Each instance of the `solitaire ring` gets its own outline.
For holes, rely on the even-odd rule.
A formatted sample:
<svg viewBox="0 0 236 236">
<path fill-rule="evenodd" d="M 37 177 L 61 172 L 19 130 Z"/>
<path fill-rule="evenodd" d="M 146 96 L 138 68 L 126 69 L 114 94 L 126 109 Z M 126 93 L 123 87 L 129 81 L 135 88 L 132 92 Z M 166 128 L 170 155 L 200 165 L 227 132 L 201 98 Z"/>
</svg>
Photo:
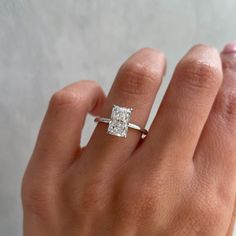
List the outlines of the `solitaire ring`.
<svg viewBox="0 0 236 236">
<path fill-rule="evenodd" d="M 149 132 L 145 129 L 135 124 L 129 123 L 129 122 L 131 118 L 131 114 L 133 110 L 132 108 L 120 107 L 116 105 L 113 105 L 111 116 L 111 118 L 96 117 L 94 121 L 100 123 L 104 123 L 108 124 L 107 134 L 108 132 L 108 134 L 116 136 L 125 138 L 127 137 L 128 129 L 129 128 L 131 128 L 140 132 L 141 132 L 142 135 L 147 135 L 148 133 Z"/>
</svg>

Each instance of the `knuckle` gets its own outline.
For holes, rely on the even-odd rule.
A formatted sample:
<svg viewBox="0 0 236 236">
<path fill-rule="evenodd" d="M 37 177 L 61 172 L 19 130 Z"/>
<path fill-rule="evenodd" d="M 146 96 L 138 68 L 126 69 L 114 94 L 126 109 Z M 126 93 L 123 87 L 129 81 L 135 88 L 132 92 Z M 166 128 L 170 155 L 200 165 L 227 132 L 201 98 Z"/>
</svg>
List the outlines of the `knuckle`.
<svg viewBox="0 0 236 236">
<path fill-rule="evenodd" d="M 225 109 L 224 109 L 228 119 L 231 119 L 232 117 L 235 118 L 236 114 L 236 93 L 234 92 L 232 92 L 229 94 L 228 95 L 225 102 Z"/>
<path fill-rule="evenodd" d="M 88 182 L 84 183 L 80 183 L 79 187 L 78 188 L 78 183 L 74 183 L 75 180 L 67 184 L 68 192 L 70 193 L 68 197 L 69 197 L 69 202 L 72 206 L 72 209 L 80 209 L 80 212 L 98 212 L 102 211 L 105 207 L 107 203 L 107 199 L 109 195 L 107 192 L 107 189 L 103 180 L 99 180 L 99 176 L 96 180 L 91 180 Z"/>
<path fill-rule="evenodd" d="M 137 95 L 144 95 L 149 93 L 151 89 L 156 88 L 161 82 L 161 75 L 156 69 L 151 66 L 143 64 L 144 63 L 134 62 L 128 62 L 122 66 L 118 72 L 119 80 L 117 84 L 119 90 L 122 92 L 126 94 Z"/>
<path fill-rule="evenodd" d="M 222 65 L 224 72 L 231 71 L 236 71 L 236 60 L 222 60 Z"/>
<path fill-rule="evenodd" d="M 188 224 L 186 224 L 182 227 L 181 227 L 180 231 L 180 235 L 186 236 L 189 235 L 193 234 L 193 232 L 198 235 L 207 235 L 205 229 L 206 228 L 205 226 L 203 227 L 201 222 L 199 218 L 199 217 L 188 216 L 187 219 Z"/>
<path fill-rule="evenodd" d="M 115 205 L 116 206 L 113 207 L 118 209 L 118 214 L 127 216 L 140 220 L 153 216 L 155 211 L 156 211 L 156 200 L 157 202 L 156 196 L 149 191 L 144 188 L 141 192 L 140 190 L 140 186 L 138 187 L 134 187 L 134 185 L 126 184 L 124 184 L 119 190 L 118 192 L 115 192 L 115 201 L 113 201 Z"/>
<path fill-rule="evenodd" d="M 82 98 L 83 97 L 78 94 L 74 92 L 70 91 L 66 90 L 61 90 L 55 93 L 54 94 L 51 98 L 50 102 L 49 103 L 49 107 L 52 109 L 56 109 L 58 108 L 75 106 L 79 103 L 81 103 Z"/>
<path fill-rule="evenodd" d="M 207 90 L 218 87 L 220 85 L 222 78 L 220 71 L 215 67 L 209 64 L 208 64 L 201 62 L 191 61 L 187 61 L 189 62 L 180 62 L 178 66 L 177 67 L 176 71 L 178 79 L 183 83 L 187 84 L 188 87 L 192 89 L 207 89 Z"/>
<path fill-rule="evenodd" d="M 187 220 L 188 223 L 183 226 L 180 231 L 181 233 L 180 235 L 201 235 L 211 235 L 212 233 L 211 231 L 213 230 L 214 232 L 214 227 L 217 222 L 214 223 L 214 224 L 210 222 L 212 220 L 204 218 L 204 216 L 199 216 L 201 215 L 196 216 L 196 215 L 197 214 L 192 212 L 190 217 L 189 215 L 186 220 Z"/>
<path fill-rule="evenodd" d="M 97 190 L 89 188 L 87 190 L 83 192 L 80 198 L 79 204 L 81 209 L 86 212 L 98 212 L 103 209 L 104 202 L 102 197 L 101 196 L 101 192 Z"/>
<path fill-rule="evenodd" d="M 23 205 L 26 210 L 34 214 L 42 217 L 47 215 L 51 208 L 51 205 L 50 196 L 49 192 L 44 189 L 40 188 L 31 188 L 29 189 L 23 190 L 22 198 L 23 202 Z"/>
<path fill-rule="evenodd" d="M 217 197 L 209 195 L 209 196 L 202 198 L 204 197 L 199 197 L 198 199 L 194 201 L 194 205 L 193 209 L 196 209 L 193 211 L 197 212 L 197 213 L 199 220 L 198 219 L 199 225 L 205 226 L 203 227 L 206 228 L 214 228 L 215 225 L 219 222 L 222 217 L 222 212 L 224 212 L 222 205 Z"/>
<path fill-rule="evenodd" d="M 213 109 L 218 116 L 219 116 L 225 121 L 229 122 L 231 124 L 233 121 L 235 124 L 236 112 L 236 92 L 234 91 L 229 92 L 223 92 L 219 93 L 219 94 L 214 105 Z"/>
</svg>

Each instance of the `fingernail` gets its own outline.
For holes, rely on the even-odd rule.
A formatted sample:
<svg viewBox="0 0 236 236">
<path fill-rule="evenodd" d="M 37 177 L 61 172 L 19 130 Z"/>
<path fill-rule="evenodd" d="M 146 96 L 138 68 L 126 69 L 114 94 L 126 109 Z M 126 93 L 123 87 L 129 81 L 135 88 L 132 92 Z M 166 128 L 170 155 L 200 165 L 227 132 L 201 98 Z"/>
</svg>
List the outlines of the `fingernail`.
<svg viewBox="0 0 236 236">
<path fill-rule="evenodd" d="M 232 42 L 234 43 L 230 43 L 226 44 L 222 52 L 225 54 L 229 54 L 236 53 L 236 42 Z"/>
</svg>

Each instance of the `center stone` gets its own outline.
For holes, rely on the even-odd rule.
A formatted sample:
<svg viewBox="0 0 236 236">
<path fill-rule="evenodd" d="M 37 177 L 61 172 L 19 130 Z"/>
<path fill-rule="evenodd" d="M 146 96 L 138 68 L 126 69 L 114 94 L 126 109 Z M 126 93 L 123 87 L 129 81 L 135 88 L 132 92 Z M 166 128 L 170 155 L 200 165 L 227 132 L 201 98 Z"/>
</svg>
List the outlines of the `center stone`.
<svg viewBox="0 0 236 236">
<path fill-rule="evenodd" d="M 112 111 L 111 118 L 111 122 L 110 120 L 107 132 L 112 135 L 119 136 L 117 137 L 122 137 L 127 138 L 128 126 L 130 120 L 132 111 L 134 109 L 130 108 L 120 107 L 116 105 L 114 105 Z"/>
</svg>

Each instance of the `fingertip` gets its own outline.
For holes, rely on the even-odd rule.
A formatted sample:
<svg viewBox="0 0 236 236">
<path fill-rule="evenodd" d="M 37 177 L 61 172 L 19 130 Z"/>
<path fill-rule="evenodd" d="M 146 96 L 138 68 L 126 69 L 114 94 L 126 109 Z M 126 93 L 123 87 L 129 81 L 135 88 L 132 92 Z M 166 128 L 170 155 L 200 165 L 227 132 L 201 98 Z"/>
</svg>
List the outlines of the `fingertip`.
<svg viewBox="0 0 236 236">
<path fill-rule="evenodd" d="M 214 47 L 207 45 L 201 44 L 199 44 L 192 47 L 179 62 L 177 68 L 182 68 L 183 71 L 190 71 L 186 68 L 192 68 L 191 72 L 197 76 L 202 81 L 211 81 L 219 87 L 221 84 L 223 80 L 223 75 L 221 58 L 219 53 L 217 49 Z M 212 85 L 211 83 L 210 86 Z"/>
<path fill-rule="evenodd" d="M 198 60 L 203 63 L 211 65 L 216 67 L 221 68 L 221 63 L 220 54 L 218 50 L 214 47 L 209 45 L 201 44 L 197 44 L 190 49 L 184 57 L 189 59 L 192 58 Z"/>
<path fill-rule="evenodd" d="M 156 48 L 146 47 L 143 48 L 139 49 L 138 51 L 133 54 L 126 60 L 124 64 L 126 64 L 126 62 L 135 61 L 142 61 L 142 63 L 146 63 L 148 66 L 148 64 L 153 65 L 157 65 L 158 62 L 160 65 L 160 61 L 165 67 L 166 61 L 166 57 L 164 53 L 160 50 Z"/>
<path fill-rule="evenodd" d="M 82 93 L 90 91 L 90 95 L 92 93 L 94 94 L 93 99 L 88 99 L 87 96 L 83 96 L 86 101 L 84 101 L 85 106 L 86 104 L 86 108 L 85 110 L 90 113 L 90 114 L 95 116 L 99 114 L 102 108 L 106 97 L 104 92 L 102 88 L 97 81 L 93 80 L 81 80 L 78 82 L 76 82 L 69 85 L 63 88 L 62 91 L 70 91 L 70 93 L 72 92 L 78 95 L 81 94 L 82 97 Z M 90 101 L 89 103 L 87 102 Z"/>
<path fill-rule="evenodd" d="M 223 70 L 224 76 L 224 80 L 227 81 L 231 80 L 233 81 L 235 80 L 236 64 L 236 43 L 229 43 L 228 45 L 227 43 L 221 53 L 221 58 Z"/>
<path fill-rule="evenodd" d="M 236 54 L 236 42 L 233 42 L 226 44 L 222 52 L 222 54 Z"/>
</svg>

